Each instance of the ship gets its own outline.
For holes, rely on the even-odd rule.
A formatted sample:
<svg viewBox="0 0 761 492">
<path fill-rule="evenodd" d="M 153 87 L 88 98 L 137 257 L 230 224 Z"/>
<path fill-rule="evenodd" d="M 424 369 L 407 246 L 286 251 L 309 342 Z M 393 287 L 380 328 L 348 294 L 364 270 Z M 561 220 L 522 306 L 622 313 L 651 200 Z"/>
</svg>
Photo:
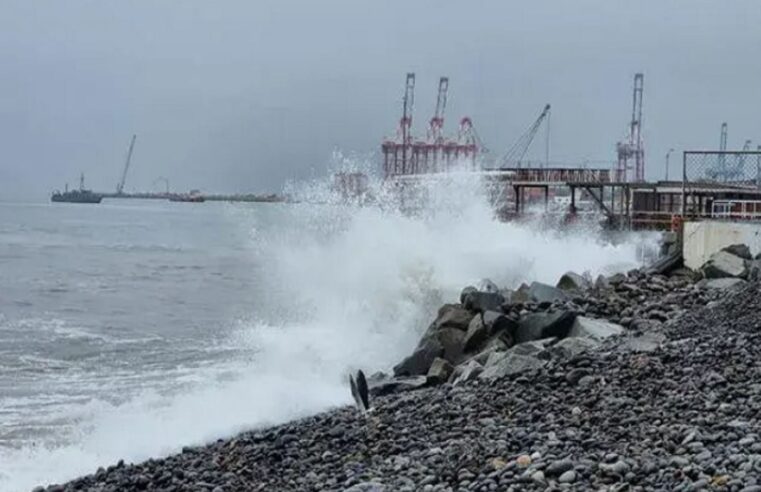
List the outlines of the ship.
<svg viewBox="0 0 761 492">
<path fill-rule="evenodd" d="M 103 196 L 85 188 L 84 183 L 84 176 L 83 172 L 80 176 L 80 184 L 79 189 L 73 190 L 68 190 L 68 184 L 67 184 L 64 192 L 56 191 L 51 195 L 51 202 L 78 203 L 83 203 L 96 204 L 102 201 Z"/>
</svg>

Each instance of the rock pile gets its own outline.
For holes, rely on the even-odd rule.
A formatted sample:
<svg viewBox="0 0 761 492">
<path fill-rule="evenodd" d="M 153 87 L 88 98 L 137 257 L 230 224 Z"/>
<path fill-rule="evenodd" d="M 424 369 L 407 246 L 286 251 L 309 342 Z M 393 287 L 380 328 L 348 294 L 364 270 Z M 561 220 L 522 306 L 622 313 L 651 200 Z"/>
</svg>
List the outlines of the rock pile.
<svg viewBox="0 0 761 492">
<path fill-rule="evenodd" d="M 761 491 L 761 296 L 758 282 L 751 280 L 726 288 L 709 287 L 690 272 L 679 269 L 666 276 L 637 271 L 576 285 L 561 283 L 563 297 L 537 297 L 555 291 L 551 285 L 508 292 L 466 289 L 460 303 L 443 307 L 414 352 L 394 369 L 400 377 L 387 379 L 376 387 L 422 383 L 419 390 L 374 397 L 374 409 L 364 415 L 349 406 L 270 429 L 248 432 L 163 459 L 131 465 L 119 464 L 49 490 L 131 491 L 136 490 L 179 491 L 440 491 L 607 490 L 714 490 L 740 492 Z"/>
</svg>

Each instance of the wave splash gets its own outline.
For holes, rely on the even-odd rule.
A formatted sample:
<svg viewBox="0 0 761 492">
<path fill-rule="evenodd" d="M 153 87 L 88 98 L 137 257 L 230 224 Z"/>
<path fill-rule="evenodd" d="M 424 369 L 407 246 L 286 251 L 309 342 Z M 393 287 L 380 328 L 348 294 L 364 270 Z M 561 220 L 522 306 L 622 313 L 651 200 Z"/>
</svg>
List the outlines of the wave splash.
<svg viewBox="0 0 761 492">
<path fill-rule="evenodd" d="M 376 199 L 372 206 L 359 207 L 344 203 L 323 180 L 291 189 L 291 193 L 308 200 L 290 205 L 264 205 L 240 218 L 250 222 L 254 252 L 265 273 L 250 281 L 259 283 L 268 307 L 230 331 L 230 342 L 247 349 L 248 356 L 235 363 L 233 375 L 220 379 L 214 371 L 200 372 L 193 387 L 168 396 L 147 390 L 139 397 L 119 406 L 91 400 L 77 412 L 75 438 L 63 445 L 0 450 L 0 490 L 28 490 L 37 485 L 64 481 L 119 461 L 137 461 L 178 451 L 182 446 L 199 444 L 249 428 L 279 423 L 351 402 L 345 375 L 358 367 L 367 371 L 386 370 L 409 352 L 440 304 L 457 299 L 461 288 L 487 277 L 502 287 L 516 287 L 520 282 L 535 280 L 552 283 L 567 270 L 596 274 L 628 269 L 638 264 L 638 250 L 653 239 L 635 235 L 615 245 L 601 241 L 596 231 L 561 233 L 524 225 L 502 223 L 496 219 L 481 181 L 462 173 L 421 183 L 426 202 L 416 203 L 414 213 L 403 213 L 397 199 L 373 181 L 369 187 Z"/>
</svg>

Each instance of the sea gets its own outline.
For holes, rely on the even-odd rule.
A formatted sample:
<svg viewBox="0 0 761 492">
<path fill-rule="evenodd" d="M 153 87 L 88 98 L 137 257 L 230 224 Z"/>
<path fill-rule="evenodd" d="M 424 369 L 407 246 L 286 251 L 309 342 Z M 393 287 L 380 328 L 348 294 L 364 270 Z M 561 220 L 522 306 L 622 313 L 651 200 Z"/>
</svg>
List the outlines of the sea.
<svg viewBox="0 0 761 492">
<path fill-rule="evenodd" d="M 131 462 L 162 456 L 244 430 L 275 424 L 351 403 L 347 374 L 360 368 L 368 372 L 386 371 L 411 351 L 441 303 L 457 301 L 461 289 L 487 278 L 508 289 L 533 280 L 554 283 L 567 269 L 596 275 L 637 267 L 656 239 L 648 235 L 632 235 L 610 242 L 593 226 L 560 232 L 535 225 L 499 222 L 479 183 L 454 179 L 428 185 L 425 204 L 412 213 L 378 190 L 369 206 L 343 202 L 324 182 L 300 186 L 301 199 L 294 203 L 175 203 L 145 200 L 104 200 L 102 204 L 0 203 L 0 492 L 28 491 L 36 486 L 65 481 L 123 460 Z"/>
</svg>

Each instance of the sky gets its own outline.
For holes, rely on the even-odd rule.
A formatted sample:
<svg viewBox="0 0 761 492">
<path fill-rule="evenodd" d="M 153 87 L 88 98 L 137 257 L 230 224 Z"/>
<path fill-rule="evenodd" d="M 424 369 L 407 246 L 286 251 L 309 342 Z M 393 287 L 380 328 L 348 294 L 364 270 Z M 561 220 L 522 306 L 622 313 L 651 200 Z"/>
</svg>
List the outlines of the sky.
<svg viewBox="0 0 761 492">
<path fill-rule="evenodd" d="M 384 136 L 393 135 L 399 118 L 405 73 L 416 72 L 414 131 L 423 135 L 434 108 L 438 78 L 445 74 L 450 80 L 445 129 L 452 134 L 460 117 L 470 115 L 492 158 L 501 155 L 528 128 L 546 103 L 551 103 L 551 161 L 609 163 L 615 159 L 615 142 L 625 137 L 631 113 L 633 75 L 644 72 L 643 128 L 648 179 L 662 178 L 667 149 L 717 149 L 721 122 L 729 122 L 729 148 L 740 148 L 748 138 L 761 145 L 761 3 L 757 0 L 712 1 L 700 0 L 451 1 L 447 0 L 363 0 L 277 1 L 0 0 L 0 199 L 43 198 L 52 190 L 77 182 L 80 171 L 85 173 L 88 186 L 102 192 L 115 189 L 132 133 L 138 137 L 125 191 L 157 190 L 165 186 L 156 179 L 166 177 L 174 190 L 198 189 L 221 192 L 278 192 L 287 181 L 325 176 L 335 149 L 364 160 L 379 159 L 379 144 Z M 542 144 L 532 154 L 543 156 Z"/>
</svg>

